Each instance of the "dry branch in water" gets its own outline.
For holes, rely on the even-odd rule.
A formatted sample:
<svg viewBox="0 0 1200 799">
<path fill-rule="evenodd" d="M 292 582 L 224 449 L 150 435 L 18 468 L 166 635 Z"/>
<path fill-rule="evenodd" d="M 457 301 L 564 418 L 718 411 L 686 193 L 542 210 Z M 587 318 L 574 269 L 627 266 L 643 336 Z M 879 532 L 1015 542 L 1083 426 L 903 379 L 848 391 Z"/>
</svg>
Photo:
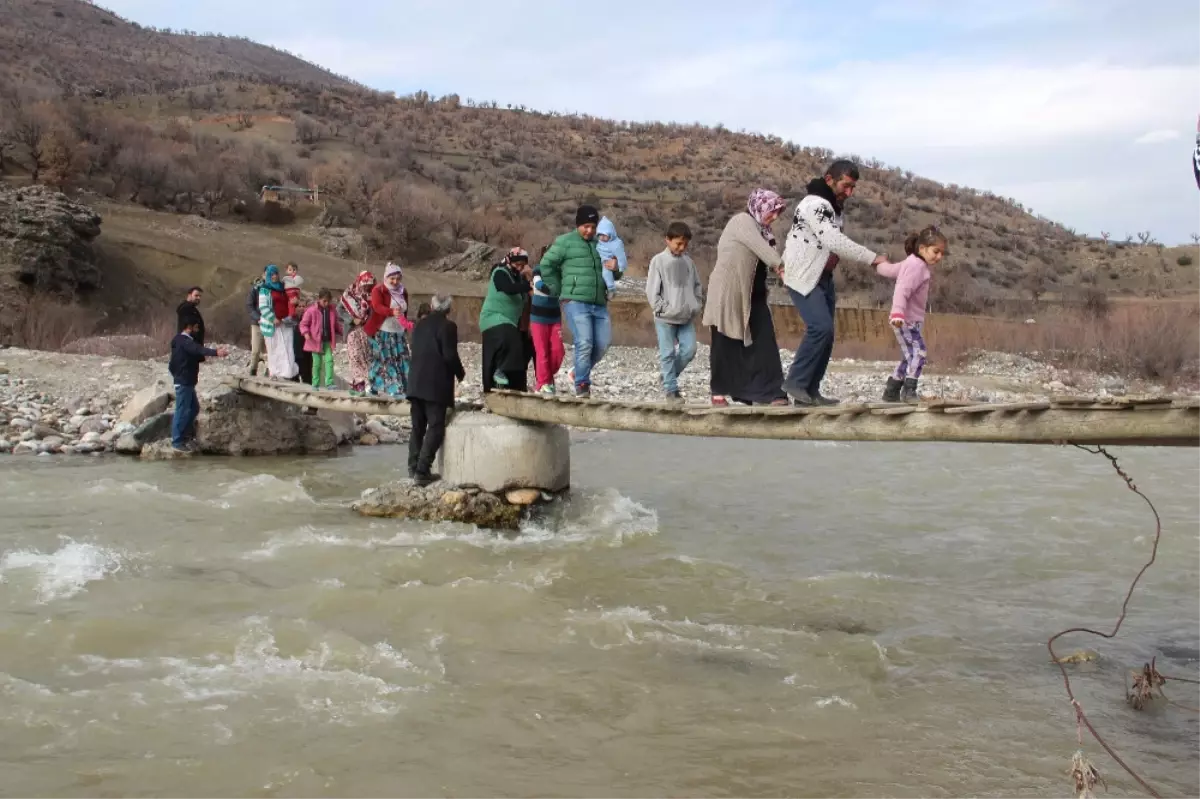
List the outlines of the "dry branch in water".
<svg viewBox="0 0 1200 799">
<path fill-rule="evenodd" d="M 1094 799 L 1094 789 L 1097 783 L 1102 784 L 1107 791 L 1107 784 L 1096 768 L 1086 757 L 1081 750 L 1077 750 L 1073 757 L 1069 772 L 1075 784 L 1075 791 L 1079 799 Z"/>
<path fill-rule="evenodd" d="M 1167 680 L 1157 671 L 1154 658 L 1150 663 L 1145 664 L 1142 671 L 1135 673 L 1132 686 L 1127 692 L 1126 697 L 1128 703 L 1136 710 L 1142 710 L 1154 697 L 1156 692 L 1161 695 L 1161 687 Z"/>
</svg>

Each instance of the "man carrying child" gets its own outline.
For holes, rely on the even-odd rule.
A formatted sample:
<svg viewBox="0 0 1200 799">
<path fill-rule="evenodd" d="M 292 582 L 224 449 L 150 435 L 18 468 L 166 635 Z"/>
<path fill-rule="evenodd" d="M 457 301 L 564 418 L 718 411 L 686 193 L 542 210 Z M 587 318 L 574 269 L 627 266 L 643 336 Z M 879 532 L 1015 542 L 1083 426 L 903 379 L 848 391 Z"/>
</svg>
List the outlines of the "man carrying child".
<svg viewBox="0 0 1200 799">
<path fill-rule="evenodd" d="M 697 342 L 694 318 L 703 308 L 703 289 L 696 266 L 686 253 L 691 239 L 691 230 L 683 222 L 672 222 L 665 233 L 666 248 L 652 259 L 649 265 L 646 287 L 646 295 L 654 314 L 663 389 L 668 402 L 679 403 L 684 401 L 678 385 L 679 376 L 695 357 Z"/>
</svg>

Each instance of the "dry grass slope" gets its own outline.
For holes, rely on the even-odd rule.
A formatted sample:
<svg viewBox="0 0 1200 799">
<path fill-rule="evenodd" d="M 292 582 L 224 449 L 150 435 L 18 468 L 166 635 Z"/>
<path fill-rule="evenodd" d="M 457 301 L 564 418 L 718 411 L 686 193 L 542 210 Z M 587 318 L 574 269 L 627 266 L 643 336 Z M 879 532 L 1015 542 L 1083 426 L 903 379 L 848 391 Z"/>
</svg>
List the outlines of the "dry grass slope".
<svg viewBox="0 0 1200 799">
<path fill-rule="evenodd" d="M 752 187 L 763 184 L 794 198 L 834 154 L 769 137 L 698 126 L 622 123 L 582 116 L 557 115 L 420 92 L 404 99 L 369 90 L 288 54 L 243 39 L 146 29 L 81 0 L 0 0 L 0 13 L 13 23 L 0 27 L 0 91 L 11 109 L 7 147 L 0 146 L 0 174 L 21 170 L 69 187 L 89 187 L 116 199 L 221 216 L 268 183 L 317 184 L 332 202 L 332 218 L 367 232 L 362 254 L 427 258 L 455 249 L 464 238 L 537 247 L 563 228 L 575 204 L 591 200 L 615 219 L 632 250 L 635 271 L 660 247 L 660 230 L 675 218 L 692 224 L 699 263 L 707 268 L 721 227 Z M 904 233 L 934 221 L 949 232 L 953 245 L 939 304 L 980 312 L 996 299 L 1091 292 L 1161 294 L 1193 291 L 1200 283 L 1194 248 L 1164 249 L 1129 231 L 1116 232 L 1110 241 L 1087 240 L 1010 200 L 966 187 L 940 184 L 862 157 L 866 175 L 851 211 L 852 232 L 868 245 L 897 254 Z M 868 269 L 843 269 L 844 289 L 872 300 L 882 290 Z"/>
</svg>

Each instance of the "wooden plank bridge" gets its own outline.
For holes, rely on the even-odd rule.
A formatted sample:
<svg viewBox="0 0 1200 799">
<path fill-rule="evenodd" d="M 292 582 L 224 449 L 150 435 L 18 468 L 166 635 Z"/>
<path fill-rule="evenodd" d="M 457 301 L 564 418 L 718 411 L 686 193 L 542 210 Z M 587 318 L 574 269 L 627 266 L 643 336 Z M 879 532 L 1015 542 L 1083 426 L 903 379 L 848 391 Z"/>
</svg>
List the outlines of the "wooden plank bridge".
<svg viewBox="0 0 1200 799">
<path fill-rule="evenodd" d="M 1047 400 L 1011 403 L 977 403 L 937 400 L 911 405 L 887 403 L 850 403 L 822 408 L 739 406 L 724 408 L 697 405 L 589 400 L 500 391 L 486 395 L 483 403 L 459 403 L 456 411 L 483 410 L 514 419 L 579 427 L 674 435 L 796 440 L 1058 444 L 1064 443 L 1151 446 L 1200 446 L 1200 396 L 1166 397 L 1059 397 Z M 293 405 L 367 415 L 410 415 L 407 401 L 371 396 L 354 396 L 345 391 L 315 390 L 301 384 L 260 378 L 233 377 L 225 383 L 244 392 Z"/>
</svg>

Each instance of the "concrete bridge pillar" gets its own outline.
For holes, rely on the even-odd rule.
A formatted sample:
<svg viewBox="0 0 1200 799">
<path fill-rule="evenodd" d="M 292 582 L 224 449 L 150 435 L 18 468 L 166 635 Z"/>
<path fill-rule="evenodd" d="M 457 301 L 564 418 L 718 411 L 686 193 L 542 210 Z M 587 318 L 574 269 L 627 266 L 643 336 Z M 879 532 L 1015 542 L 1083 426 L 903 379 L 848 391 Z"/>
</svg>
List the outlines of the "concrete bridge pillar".
<svg viewBox="0 0 1200 799">
<path fill-rule="evenodd" d="M 521 421 L 479 412 L 463 412 L 455 415 L 447 426 L 445 441 L 439 455 L 439 472 L 448 483 L 462 485 L 476 485 L 485 491 L 500 492 L 515 488 L 536 488 L 554 492 L 566 489 L 570 482 L 570 443 L 567 428 L 557 424 Z"/>
</svg>

